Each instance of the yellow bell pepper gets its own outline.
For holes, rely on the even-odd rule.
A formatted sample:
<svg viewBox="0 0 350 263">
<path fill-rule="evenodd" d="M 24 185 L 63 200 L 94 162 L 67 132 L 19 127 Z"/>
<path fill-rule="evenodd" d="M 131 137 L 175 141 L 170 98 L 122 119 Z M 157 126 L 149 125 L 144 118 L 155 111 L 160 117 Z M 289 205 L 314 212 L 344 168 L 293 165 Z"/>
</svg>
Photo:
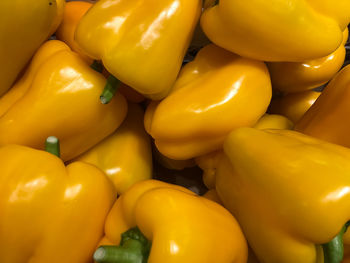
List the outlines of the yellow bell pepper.
<svg viewBox="0 0 350 263">
<path fill-rule="evenodd" d="M 221 206 L 214 202 L 198 196 L 189 190 L 180 186 L 168 184 L 160 181 L 150 180 L 137 183 L 117 200 L 107 218 L 105 228 L 105 236 L 99 244 L 108 246 L 102 246 L 95 252 L 94 257 L 97 262 L 120 262 L 181 263 L 187 262 L 196 263 L 246 263 L 247 257 L 247 244 L 239 226 L 232 215 Z M 126 261 L 118 261 L 122 259 Z"/>
<path fill-rule="evenodd" d="M 273 114 L 266 114 L 260 118 L 258 122 L 254 125 L 254 128 L 263 130 L 264 129 L 282 129 L 289 130 L 293 129 L 294 126 L 292 122 L 287 118 L 281 115 Z"/>
<path fill-rule="evenodd" d="M 260 261 L 264 262 L 303 263 L 323 262 L 322 244 L 325 256 L 329 260 L 330 251 L 339 259 L 333 261 L 325 261 L 340 263 L 342 255 L 342 247 L 335 244 L 342 245 L 343 226 L 350 218 L 350 176 L 350 150 L 346 148 L 310 137 L 294 131 L 282 130 L 260 130 L 252 128 L 238 128 L 230 134 L 224 144 L 225 156 L 221 159 L 217 169 L 216 182 L 216 189 L 226 208 L 230 210 L 239 222 L 248 241 Z M 349 244 L 349 235 L 347 231 L 344 241 Z"/>
<path fill-rule="evenodd" d="M 72 50 L 76 52 L 85 59 L 88 63 L 92 63 L 92 59 L 85 55 L 80 48 L 74 39 L 75 33 L 77 26 L 81 19 L 84 15 L 89 9 L 93 4 L 85 1 L 74 1 L 66 3 L 62 22 L 58 28 L 56 34 L 57 39 L 62 41 L 66 43 Z"/>
<path fill-rule="evenodd" d="M 86 162 L 96 166 L 106 173 L 106 174 L 112 181 L 118 194 L 122 194 L 130 187 L 138 181 L 150 179 L 152 176 L 152 152 L 150 138 L 144 129 L 143 122 L 144 113 L 140 106 L 136 104 L 129 104 L 128 110 L 128 114 L 122 125 L 114 133 L 86 152 L 77 158 L 76 160 Z"/>
<path fill-rule="evenodd" d="M 346 0 L 306 0 L 276 0 L 266 1 L 260 0 L 240 1 L 222 0 L 218 1 L 208 0 L 209 4 L 201 17 L 201 25 L 203 30 L 212 42 L 226 49 L 245 57 L 267 61 L 280 61 L 297 62 L 324 57 L 335 51 L 341 44 L 343 38 L 342 33 L 350 22 L 350 2 Z"/>
<path fill-rule="evenodd" d="M 253 126 L 265 112 L 270 102 L 271 96 L 271 86 L 269 74 L 267 68 L 263 62 L 243 58 L 229 52 L 214 45 L 208 45 L 199 51 L 195 60 L 184 66 L 169 96 L 160 102 L 153 102 L 148 106 L 145 117 L 145 129 L 155 140 L 155 144 L 160 152 L 171 159 L 180 160 L 189 159 L 206 154 L 221 148 L 224 139 L 231 130 L 243 126 Z"/>
<path fill-rule="evenodd" d="M 320 96 L 321 92 L 313 91 L 309 90 L 309 91 L 300 92 L 296 93 L 291 93 L 279 98 L 272 99 L 268 112 L 275 114 L 279 114 L 285 116 L 289 119 L 295 124 L 298 122 L 307 111 L 314 103 L 319 96 Z"/>
<path fill-rule="evenodd" d="M 99 241 L 103 235 L 103 230 L 105 219 L 116 197 L 113 193 L 112 186 L 101 170 L 91 165 L 80 162 L 74 162 L 65 167 L 64 163 L 57 157 L 50 153 L 17 145 L 7 145 L 0 148 L 0 194 L 0 262 L 7 263 L 26 263 L 30 262 L 41 263 L 82 263 L 91 262 L 93 253 Z"/>
<path fill-rule="evenodd" d="M 13 84 L 33 55 L 43 42 L 48 39 L 58 26 L 62 18 L 64 8 L 65 0 L 0 0 L 0 15 L 1 19 L 0 28 L 0 60 L 3 65 L 0 71 L 0 96 L 4 94 Z"/>
<path fill-rule="evenodd" d="M 196 158 L 195 159 L 196 164 L 203 170 L 202 177 L 204 183 L 208 189 L 214 189 L 216 181 L 216 170 L 220 160 L 223 155 L 222 149 Z M 261 129 L 288 129 L 288 130 L 293 128 L 293 124 L 290 120 L 283 116 L 279 115 L 270 114 L 266 114 L 260 118 L 258 122 L 254 126 L 254 128 Z"/>
<path fill-rule="evenodd" d="M 82 49 L 90 56 L 95 59 L 101 59 L 106 69 L 118 79 L 148 97 L 154 99 L 160 99 L 166 96 L 171 88 L 179 72 L 185 54 L 190 42 L 201 11 L 201 0 L 168 0 L 134 1 L 124 0 L 118 1 L 100 0 L 91 8 L 81 21 L 76 32 L 76 40 Z"/>
<path fill-rule="evenodd" d="M 349 134 L 350 130 L 350 126 L 346 120 L 350 115 L 349 99 L 350 99 L 349 87 L 350 83 L 350 65 L 348 65 L 337 74 L 327 86 L 317 100 L 298 122 L 295 127 L 297 131 L 334 143 L 348 147 L 350 147 L 350 139 Z"/>
<path fill-rule="evenodd" d="M 115 131 L 116 128 L 120 125 L 127 113 L 127 103 L 123 96 L 118 93 L 110 105 L 102 105 L 98 99 L 106 82 L 105 78 L 99 73 L 92 69 L 75 53 L 70 51 L 69 47 L 62 42 L 55 40 L 47 42 L 39 49 L 27 71 L 11 90 L 0 99 L 0 145 L 9 144 L 17 144 L 24 145 L 43 150 L 43 141 L 49 136 L 54 135 L 60 139 L 62 148 L 62 160 L 70 160 L 84 152 Z"/>
<path fill-rule="evenodd" d="M 318 87 L 319 87 L 328 82 L 341 68 L 344 62 L 346 53 L 345 46 L 348 36 L 348 28 L 343 33 L 343 41 L 339 48 L 328 56 L 310 61 L 298 62 L 275 62 L 267 63 L 271 77 L 272 84 L 273 88 L 287 93 L 304 91 Z"/>
</svg>

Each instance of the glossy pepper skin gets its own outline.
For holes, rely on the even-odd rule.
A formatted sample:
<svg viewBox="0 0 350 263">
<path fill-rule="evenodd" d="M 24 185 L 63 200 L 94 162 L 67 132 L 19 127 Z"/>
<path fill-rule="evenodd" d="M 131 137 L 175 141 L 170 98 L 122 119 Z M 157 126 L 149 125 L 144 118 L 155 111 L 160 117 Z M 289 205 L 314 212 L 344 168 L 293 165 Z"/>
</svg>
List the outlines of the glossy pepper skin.
<svg viewBox="0 0 350 263">
<path fill-rule="evenodd" d="M 118 79 L 151 99 L 161 99 L 168 94 L 179 72 L 182 62 L 201 12 L 201 0 L 195 0 L 140 0 L 136 1 L 122 0 L 100 0 L 91 8 L 79 24 L 76 33 L 76 39 L 81 48 L 91 57 L 95 59 L 101 59 L 106 69 Z"/>
<path fill-rule="evenodd" d="M 267 129 L 272 129 L 289 130 L 293 129 L 294 125 L 289 119 L 284 116 L 275 114 L 264 114 L 254 126 L 254 128 L 262 130 Z"/>
<path fill-rule="evenodd" d="M 346 66 L 336 75 L 323 91 L 317 100 L 299 121 L 296 125 L 295 129 L 300 132 L 307 134 L 313 137 L 319 138 L 330 142 L 345 146 L 350 148 L 350 140 L 349 136 L 350 126 L 346 120 L 350 114 L 349 100 L 350 98 L 349 88 L 350 84 L 350 66 Z"/>
<path fill-rule="evenodd" d="M 105 235 L 100 244 L 110 244 L 119 245 L 122 233 L 131 228 L 137 226 L 148 240 L 152 240 L 152 245 L 148 263 L 178 263 L 182 262 L 201 263 L 245 263 L 247 259 L 247 246 L 243 235 L 237 223 L 233 217 L 226 209 L 214 202 L 198 196 L 189 190 L 180 186 L 168 184 L 160 181 L 148 180 L 136 184 L 132 187 L 116 201 L 106 220 Z"/>
<path fill-rule="evenodd" d="M 223 151 L 219 150 L 196 158 L 195 159 L 196 164 L 204 171 L 202 175 L 204 183 L 208 189 L 215 189 L 216 179 L 216 170 L 221 159 L 223 155 Z M 294 125 L 290 120 L 283 116 L 274 114 L 264 114 L 254 126 L 254 128 L 259 129 L 286 129 L 288 130 L 293 129 Z"/>
<path fill-rule="evenodd" d="M 307 111 L 314 103 L 317 99 L 320 96 L 321 92 L 313 91 L 309 90 L 307 91 L 295 93 L 291 93 L 279 98 L 273 99 L 270 104 L 268 112 L 274 114 L 279 114 L 285 116 L 289 119 L 295 124 L 298 122 Z"/>
<path fill-rule="evenodd" d="M 106 80 L 102 75 L 89 67 L 77 54 L 73 52 L 62 42 L 55 40 L 45 43 L 37 52 L 26 72 L 13 88 L 0 99 L 0 145 L 9 144 L 17 144 L 24 145 L 43 150 L 44 145 L 42 142 L 49 136 L 54 135 L 60 139 L 62 159 L 66 161 L 76 157 L 115 131 L 127 114 L 127 103 L 123 96 L 118 93 L 111 103 L 107 105 L 102 105 L 98 98 L 104 87 Z"/>
<path fill-rule="evenodd" d="M 88 2 L 82 1 L 73 1 L 66 3 L 64 11 L 63 18 L 62 22 L 58 28 L 56 34 L 57 39 L 62 41 L 66 43 L 74 52 L 76 52 L 85 59 L 88 63 L 92 63 L 92 59 L 85 55 L 82 51 L 79 46 L 76 42 L 74 38 L 76 29 L 78 24 L 84 15 L 89 9 L 93 4 Z"/>
<path fill-rule="evenodd" d="M 346 53 L 345 46 L 348 36 L 348 28 L 343 33 L 343 42 L 336 51 L 325 57 L 308 61 L 300 62 L 277 62 L 267 63 L 271 77 L 272 84 L 273 88 L 287 93 L 300 92 L 322 86 L 334 77 L 334 76 L 341 68 L 344 62 Z"/>
<path fill-rule="evenodd" d="M 149 136 L 144 130 L 143 123 L 144 112 L 139 105 L 130 103 L 128 107 L 128 115 L 120 127 L 111 135 L 89 150 L 77 158 L 77 160 L 89 163 L 94 165 L 101 169 L 112 181 L 118 194 L 122 194 L 130 187 L 138 181 L 150 179 L 152 176 L 152 153 L 151 144 Z"/>
<path fill-rule="evenodd" d="M 308 263 L 323 262 L 322 250 L 318 245 L 324 244 L 330 241 L 335 237 L 350 218 L 350 193 L 349 189 L 350 179 L 348 175 L 350 171 L 350 150 L 344 147 L 322 141 L 294 131 L 280 130 L 259 130 L 251 128 L 238 128 L 227 137 L 224 146 L 225 157 L 221 159 L 217 169 L 216 184 L 216 189 L 226 208 L 230 210 L 237 218 L 250 245 L 261 262 Z M 348 231 L 343 241 L 349 242 Z M 275 160 L 277 154 L 280 159 Z"/>
<path fill-rule="evenodd" d="M 103 172 L 93 166 L 80 162 L 74 162 L 65 167 L 64 163 L 57 157 L 50 153 L 18 145 L 7 145 L 0 148 L 0 189 L 1 193 L 0 200 L 0 262 L 23 263 L 63 263 L 85 263 L 90 262 L 95 248 L 103 234 L 103 230 L 105 219 L 115 199 L 111 184 Z"/>
<path fill-rule="evenodd" d="M 253 126 L 265 112 L 270 102 L 271 96 L 271 85 L 268 71 L 264 63 L 240 57 L 214 45 L 208 45 L 199 51 L 194 61 L 184 65 L 170 95 L 160 102 L 152 102 L 147 109 L 145 117 L 145 129 L 155 139 L 155 143 L 159 151 L 166 156 L 172 159 L 184 160 L 203 155 L 219 149 L 222 145 L 224 139 L 231 130 L 243 126 Z"/>
<path fill-rule="evenodd" d="M 279 0 L 265 1 L 261 0 L 241 1 L 222 0 L 218 1 L 209 0 L 211 6 L 206 9 L 201 17 L 201 25 L 203 30 L 212 42 L 226 49 L 245 57 L 267 61 L 280 61 L 297 62 L 324 57 L 335 51 L 340 45 L 343 39 L 342 33 L 350 21 L 350 2 L 346 0 L 339 0 L 335 2 L 331 0 Z M 285 35 L 280 32 L 287 32 Z"/>
<path fill-rule="evenodd" d="M 43 42 L 48 39 L 58 26 L 62 18 L 65 0 L 2 0 L 0 3 L 0 59 L 4 65 L 0 71 L 0 96 L 4 94 L 13 84 L 33 55 Z"/>
</svg>

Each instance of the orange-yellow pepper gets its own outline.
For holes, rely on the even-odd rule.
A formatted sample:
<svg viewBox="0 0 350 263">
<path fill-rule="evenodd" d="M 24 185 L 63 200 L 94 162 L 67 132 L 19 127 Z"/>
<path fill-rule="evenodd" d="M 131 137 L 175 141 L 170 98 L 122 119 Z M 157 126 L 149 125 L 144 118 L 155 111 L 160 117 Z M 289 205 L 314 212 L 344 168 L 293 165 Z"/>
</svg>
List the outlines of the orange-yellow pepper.
<svg viewBox="0 0 350 263">
<path fill-rule="evenodd" d="M 108 257 L 109 251 L 114 249 L 120 256 L 135 257 L 141 252 L 134 247 L 128 250 L 126 242 L 122 246 L 116 247 L 120 242 L 122 233 L 132 228 L 139 227 L 138 236 L 143 235 L 152 242 L 148 261 L 144 261 L 145 257 L 134 262 L 165 263 L 181 263 L 185 262 L 198 263 L 247 263 L 247 244 L 238 224 L 229 212 L 217 203 L 196 195 L 187 189 L 180 186 L 168 184 L 160 181 L 149 180 L 137 183 L 117 200 L 107 218 L 105 228 L 105 236 L 99 244 L 104 245 L 115 245 L 111 247 L 103 247 L 98 249 L 95 254 L 95 260 L 103 256 Z M 142 244 L 136 240 L 130 240 L 139 246 Z M 107 262 L 121 262 L 115 259 Z M 122 240 L 129 234 L 124 234 Z"/>
<path fill-rule="evenodd" d="M 218 1 L 212 0 L 206 0 L 210 2 L 201 17 L 201 25 L 203 30 L 212 42 L 226 49 L 245 57 L 267 61 L 280 61 L 297 62 L 324 57 L 335 51 L 340 45 L 343 39 L 342 33 L 350 22 L 350 2 L 346 0 L 295 0 L 272 0 L 268 1 L 258 0 L 242 1 L 222 0 Z"/>
<path fill-rule="evenodd" d="M 118 93 L 110 104 L 104 105 L 100 103 L 99 96 L 104 87 L 106 80 L 101 74 L 90 68 L 80 56 L 72 51 L 62 41 L 54 40 L 45 43 L 36 54 L 24 76 L 17 82 L 13 88 L 0 99 L 0 145 L 11 144 L 17 144 L 24 145 L 43 150 L 44 145 L 42 142 L 49 136 L 53 135 L 61 139 L 62 159 L 70 160 L 84 152 L 115 131 L 127 114 L 127 103 L 123 96 Z"/>
<path fill-rule="evenodd" d="M 92 59 L 85 55 L 82 51 L 79 46 L 74 39 L 75 33 L 77 26 L 81 19 L 84 15 L 89 9 L 93 4 L 85 1 L 74 1 L 66 3 L 62 22 L 57 30 L 56 35 L 57 39 L 62 41 L 66 43 L 72 50 L 76 52 L 84 58 L 88 63 L 92 63 Z"/>
<path fill-rule="evenodd" d="M 339 48 L 328 56 L 310 61 L 298 62 L 277 62 L 267 63 L 271 77 L 272 84 L 273 88 L 288 93 L 295 92 L 299 92 L 319 87 L 328 82 L 341 68 L 344 62 L 346 53 L 345 46 L 344 46 L 348 38 L 348 28 L 343 33 L 343 41 Z"/>
<path fill-rule="evenodd" d="M 219 149 L 222 145 L 225 136 L 233 129 L 243 126 L 253 126 L 265 112 L 270 102 L 271 96 L 271 86 L 269 74 L 267 68 L 263 62 L 240 57 L 214 45 L 208 45 L 199 51 L 195 60 L 184 66 L 169 96 L 159 102 L 153 102 L 148 106 L 145 117 L 145 124 L 146 130 L 155 140 L 155 144 L 160 152 L 171 159 L 183 160 L 203 155 Z"/>
<path fill-rule="evenodd" d="M 308 263 L 323 262 L 323 258 L 321 244 L 326 252 L 329 242 L 340 232 L 344 225 L 350 218 L 350 193 L 349 189 L 350 179 L 348 175 L 350 171 L 350 149 L 313 138 L 294 131 L 282 130 L 260 130 L 252 128 L 239 128 L 232 132 L 227 138 L 224 144 L 225 156 L 220 159 L 216 175 L 216 189 L 225 206 L 236 216 L 250 245 L 261 262 Z M 346 232 L 343 241 L 348 244 L 350 235 Z"/>
<path fill-rule="evenodd" d="M 65 167 L 64 163 L 57 157 L 50 153 L 17 145 L 0 146 L 0 215 L 0 262 L 13 263 L 84 263 L 91 262 L 93 253 L 99 241 L 103 235 L 103 230 L 105 219 L 116 197 L 113 193 L 112 185 L 102 171 L 91 165 L 80 162 L 74 162 Z"/>
<path fill-rule="evenodd" d="M 64 8 L 65 0 L 0 0 L 0 15 L 1 19 L 0 28 L 0 59 L 3 65 L 0 71 L 0 96 L 4 94 L 13 84 L 33 55 L 43 42 L 49 38 L 51 34 L 55 31 L 62 19 L 63 12 Z"/>
<path fill-rule="evenodd" d="M 152 153 L 151 144 L 149 136 L 144 130 L 143 121 L 144 113 L 140 106 L 136 104 L 129 104 L 128 109 L 128 115 L 120 127 L 114 133 L 86 152 L 77 158 L 76 160 L 86 162 L 94 165 L 101 169 L 112 181 L 118 194 L 122 194 L 130 187 L 138 181 L 150 179 L 152 176 Z"/>
<path fill-rule="evenodd" d="M 196 164 L 203 170 L 202 178 L 204 183 L 208 189 L 214 189 L 216 181 L 216 170 L 220 160 L 223 155 L 222 149 L 196 158 L 195 159 Z M 293 124 L 290 120 L 285 117 L 280 115 L 270 114 L 264 114 L 254 126 L 254 128 L 261 129 L 286 129 L 288 130 L 293 128 Z"/>
<path fill-rule="evenodd" d="M 81 48 L 91 57 L 95 59 L 101 59 L 107 70 L 122 82 L 128 85 L 147 97 L 154 99 L 160 99 L 166 96 L 169 92 L 179 72 L 185 54 L 190 42 L 201 11 L 201 0 L 155 0 L 147 1 L 143 0 L 135 1 L 124 0 L 118 1 L 100 0 L 91 8 L 81 21 L 76 32 L 76 39 Z"/>
<path fill-rule="evenodd" d="M 289 130 L 293 129 L 294 125 L 289 119 L 284 116 L 275 114 L 264 114 L 254 126 L 254 128 L 263 130 L 264 129 L 280 129 Z"/>
<path fill-rule="evenodd" d="M 313 91 L 309 90 L 309 91 L 300 92 L 296 93 L 291 93 L 279 98 L 272 99 L 268 112 L 275 114 L 279 114 L 285 116 L 293 122 L 294 124 L 298 122 L 309 108 L 312 106 L 319 96 L 320 96 L 321 92 Z"/>
<path fill-rule="evenodd" d="M 350 130 L 350 126 L 346 120 L 350 114 L 350 106 L 349 102 L 350 96 L 349 90 L 350 80 L 350 66 L 348 65 L 339 72 L 332 80 L 323 91 L 322 93 L 316 101 L 297 123 L 295 129 L 301 132 L 327 141 L 345 146 L 350 148 L 350 139 L 349 134 Z"/>
</svg>

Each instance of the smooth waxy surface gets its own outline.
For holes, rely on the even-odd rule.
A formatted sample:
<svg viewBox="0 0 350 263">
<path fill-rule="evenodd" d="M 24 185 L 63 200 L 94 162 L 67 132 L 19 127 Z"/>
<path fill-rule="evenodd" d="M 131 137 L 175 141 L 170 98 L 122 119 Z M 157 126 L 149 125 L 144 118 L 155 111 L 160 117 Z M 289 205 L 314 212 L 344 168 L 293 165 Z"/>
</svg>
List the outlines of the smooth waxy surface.
<svg viewBox="0 0 350 263">
<path fill-rule="evenodd" d="M 0 95 L 3 95 L 13 84 L 21 72 L 40 45 L 54 33 L 62 18 L 64 8 L 65 0 L 2 0 L 0 3 L 0 59 L 3 65 L 0 71 Z"/>
<path fill-rule="evenodd" d="M 149 179 L 152 177 L 152 153 L 151 144 L 149 136 L 145 131 L 143 125 L 143 121 L 144 111 L 136 104 L 129 104 L 128 109 L 128 114 L 122 125 L 111 135 L 82 155 L 77 158 L 77 160 L 86 162 L 95 165 L 105 172 L 112 181 L 119 195 L 123 193 L 136 182 Z"/>
<path fill-rule="evenodd" d="M 109 105 L 102 105 L 98 99 L 106 82 L 103 76 L 89 67 L 77 54 L 71 51 L 63 42 L 55 41 L 49 41 L 43 45 L 34 58 L 25 75 L 19 80 L 14 89 L 9 91 L 5 96 L 0 99 L 0 145 L 9 144 L 17 144 L 24 145 L 43 150 L 45 138 L 52 135 L 56 136 L 61 142 L 61 155 L 64 160 L 71 160 L 97 143 L 110 134 L 120 125 L 127 113 L 127 103 L 123 96 L 118 93 Z"/>
<path fill-rule="evenodd" d="M 66 3 L 64 11 L 63 18 L 62 22 L 57 30 L 56 34 L 56 38 L 64 42 L 74 51 L 80 54 L 88 63 L 92 63 L 92 59 L 88 57 L 84 54 L 79 46 L 74 39 L 77 26 L 84 15 L 89 9 L 93 4 L 88 2 L 82 1 L 74 1 Z"/>
<path fill-rule="evenodd" d="M 283 92 L 301 92 L 306 90 L 310 90 L 314 88 L 319 87 L 328 82 L 341 68 L 344 62 L 346 53 L 345 46 L 346 42 L 348 39 L 348 28 L 343 33 L 343 41 L 339 48 L 328 56 L 318 59 L 301 62 L 283 62 L 267 63 L 271 77 L 272 85 L 274 89 L 277 89 Z"/>
<path fill-rule="evenodd" d="M 322 93 L 316 101 L 306 113 L 298 122 L 295 128 L 296 130 L 314 137 L 319 138 L 334 143 L 348 147 L 350 147 L 349 129 L 350 127 L 346 120 L 350 114 L 349 100 L 350 96 L 349 90 L 350 84 L 350 66 L 345 66 L 332 80 L 323 91 Z"/>
<path fill-rule="evenodd" d="M 57 157 L 49 153 L 17 145 L 8 145 L 0 148 L 0 215 L 0 261 L 15 263 L 60 263 L 64 262 L 71 263 L 84 263 L 89 262 L 96 246 L 103 233 L 103 229 L 105 218 L 115 198 L 111 184 L 101 171 L 93 166 L 80 162 L 76 162 L 65 167 L 63 162 Z"/>
<path fill-rule="evenodd" d="M 350 2 L 347 0 L 340 0 L 336 1 L 330 0 L 276 0 L 268 1 L 262 0 L 242 1 L 220 0 L 218 4 L 206 9 L 201 17 L 201 25 L 204 31 L 211 41 L 224 48 L 242 56 L 267 61 L 282 61 L 297 62 L 324 57 L 335 51 L 340 46 L 343 37 L 342 32 L 350 21 Z M 214 2 L 210 0 L 206 2 Z"/>
<path fill-rule="evenodd" d="M 160 99 L 166 96 L 171 88 L 179 72 L 183 58 L 190 42 L 201 11 L 201 0 L 165 0 L 161 1 L 155 0 L 148 1 L 142 0 L 131 1 L 127 0 L 101 0 L 90 9 L 79 25 L 76 32 L 76 39 L 81 48 L 90 56 L 96 59 L 101 59 L 107 70 L 117 78 L 146 96 L 153 99 Z"/>
<path fill-rule="evenodd" d="M 258 257 L 263 262 L 307 263 L 322 262 L 323 257 L 318 254 L 319 249 L 315 246 L 329 242 L 334 238 L 349 219 L 350 199 L 350 166 L 349 162 L 350 152 L 347 148 L 325 142 L 293 131 L 277 130 L 271 130 L 263 131 L 250 128 L 240 128 L 230 134 L 224 144 L 225 157 L 221 159 L 217 171 L 216 189 L 222 201 L 238 220 L 249 243 Z M 344 238 L 348 243 L 348 235 Z"/>
<path fill-rule="evenodd" d="M 203 170 L 203 181 L 205 185 L 206 185 L 208 189 L 215 189 L 216 179 L 216 170 L 221 159 L 223 155 L 223 151 L 219 150 L 196 158 L 195 159 L 196 164 Z M 274 114 L 264 114 L 254 126 L 254 128 L 261 129 L 293 129 L 293 124 L 290 120 L 283 116 Z"/>
<path fill-rule="evenodd" d="M 235 128 L 243 126 L 253 126 L 265 112 L 271 99 L 271 85 L 268 71 L 264 63 L 240 57 L 214 45 L 210 45 L 203 48 L 197 55 L 195 60 L 184 67 L 179 76 L 170 95 L 160 102 L 152 102 L 148 107 L 145 117 L 145 129 L 155 139 L 155 143 L 159 151 L 166 156 L 173 159 L 188 159 L 209 153 L 220 148 L 226 135 Z"/>
<path fill-rule="evenodd" d="M 263 130 L 266 129 L 274 129 L 287 130 L 291 130 L 293 127 L 294 126 L 292 122 L 287 118 L 281 115 L 273 114 L 264 114 L 254 126 L 254 128 Z"/>
<path fill-rule="evenodd" d="M 138 226 L 147 239 L 152 241 L 151 253 L 147 262 L 152 263 L 160 263 L 164 262 L 171 263 L 185 262 L 198 263 L 245 263 L 247 258 L 247 246 L 238 224 L 229 212 L 221 206 L 205 198 L 197 196 L 192 192 L 182 187 L 152 180 L 137 183 L 118 199 L 107 218 L 105 230 L 106 235 L 100 244 L 120 244 L 120 234 L 133 227 Z"/>
</svg>

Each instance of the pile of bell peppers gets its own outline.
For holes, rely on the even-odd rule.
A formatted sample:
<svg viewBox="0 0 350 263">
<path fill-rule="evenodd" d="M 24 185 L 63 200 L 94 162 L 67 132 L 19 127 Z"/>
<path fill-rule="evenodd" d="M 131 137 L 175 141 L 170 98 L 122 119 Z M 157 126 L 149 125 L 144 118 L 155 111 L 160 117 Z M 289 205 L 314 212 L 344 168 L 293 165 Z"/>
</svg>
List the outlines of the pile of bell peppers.
<svg viewBox="0 0 350 263">
<path fill-rule="evenodd" d="M 350 125 L 347 120 L 350 115 L 350 49 L 348 26 L 350 22 L 350 0 L 255 0 L 245 1 L 223 0 L 99 0 L 95 1 L 37 0 L 0 0 L 0 58 L 3 63 L 0 71 L 0 263 L 292 263 L 350 263 Z"/>
</svg>

